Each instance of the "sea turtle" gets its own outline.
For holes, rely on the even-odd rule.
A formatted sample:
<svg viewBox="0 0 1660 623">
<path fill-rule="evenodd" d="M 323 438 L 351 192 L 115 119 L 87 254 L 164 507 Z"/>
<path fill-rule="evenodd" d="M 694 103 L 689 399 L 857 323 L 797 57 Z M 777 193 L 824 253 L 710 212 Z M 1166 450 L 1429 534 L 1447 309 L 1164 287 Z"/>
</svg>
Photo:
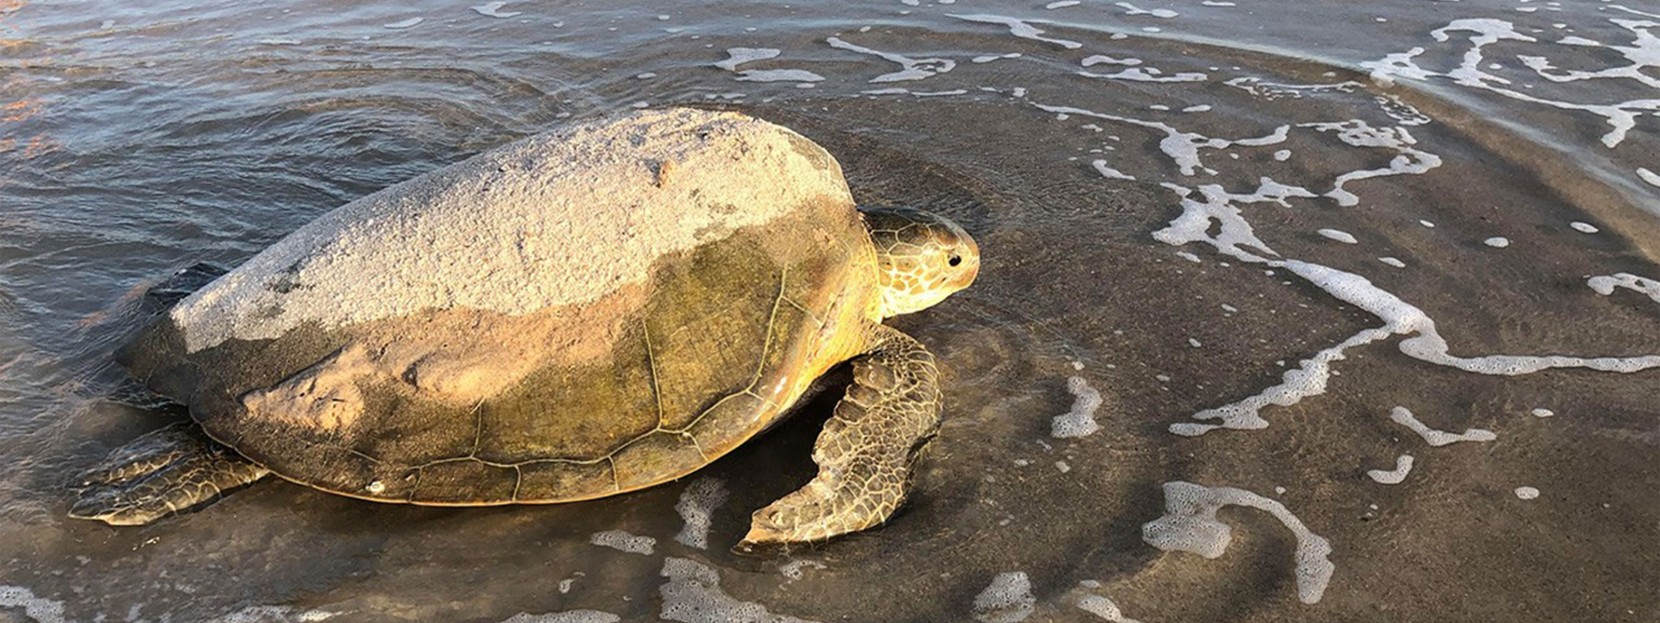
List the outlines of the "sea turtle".
<svg viewBox="0 0 1660 623">
<path fill-rule="evenodd" d="M 937 430 L 941 408 L 935 359 L 918 341 L 880 321 L 928 307 L 975 280 L 979 249 L 962 227 L 916 209 L 857 209 L 834 157 L 789 129 L 737 113 L 675 108 L 601 118 L 527 139 L 382 190 L 325 214 L 184 299 L 118 352 L 117 359 L 149 388 L 186 405 L 195 424 L 163 428 L 126 445 L 86 474 L 70 515 L 120 525 L 145 524 L 271 474 L 328 492 L 382 502 L 461 506 L 564 502 L 614 495 L 684 477 L 774 424 L 831 368 L 851 360 L 853 381 L 819 436 L 812 456 L 820 469 L 811 482 L 754 514 L 746 544 L 818 540 L 876 526 L 901 505 L 918 450 Z"/>
</svg>

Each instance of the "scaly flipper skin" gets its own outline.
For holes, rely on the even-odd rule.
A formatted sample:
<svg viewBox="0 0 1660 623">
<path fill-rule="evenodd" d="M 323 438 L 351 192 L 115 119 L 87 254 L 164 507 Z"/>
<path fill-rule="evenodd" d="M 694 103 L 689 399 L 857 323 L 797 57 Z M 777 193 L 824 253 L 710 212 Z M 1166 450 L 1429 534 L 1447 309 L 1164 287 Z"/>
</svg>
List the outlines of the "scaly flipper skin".
<svg viewBox="0 0 1660 623">
<path fill-rule="evenodd" d="M 244 459 L 231 450 L 212 441 L 193 425 L 180 423 L 151 432 L 116 450 L 105 461 L 81 474 L 79 497 L 70 510 L 70 517 L 102 521 L 111 525 L 143 525 L 170 514 L 210 502 L 229 490 L 255 481 L 269 474 L 268 470 Z"/>
<path fill-rule="evenodd" d="M 810 483 L 753 514 L 751 529 L 738 548 L 747 548 L 762 544 L 818 541 L 869 528 L 886 521 L 905 499 L 917 451 L 937 432 L 942 412 L 934 357 L 918 341 L 886 325 L 871 325 L 872 347 L 866 354 L 853 360 L 854 380 L 816 441 L 813 457 L 820 470 Z"/>
</svg>

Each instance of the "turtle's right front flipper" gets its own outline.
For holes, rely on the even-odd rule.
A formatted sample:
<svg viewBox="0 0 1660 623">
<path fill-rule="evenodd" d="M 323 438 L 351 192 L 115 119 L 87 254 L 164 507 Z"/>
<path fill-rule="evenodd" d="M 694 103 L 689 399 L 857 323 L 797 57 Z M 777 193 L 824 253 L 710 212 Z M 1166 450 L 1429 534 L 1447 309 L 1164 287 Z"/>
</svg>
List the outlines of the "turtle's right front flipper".
<svg viewBox="0 0 1660 623">
<path fill-rule="evenodd" d="M 873 325 L 872 351 L 853 360 L 853 383 L 818 437 L 813 457 L 820 470 L 811 482 L 752 515 L 751 529 L 737 548 L 749 552 L 762 545 L 818 541 L 869 528 L 886 521 L 906 498 L 917 453 L 939 428 L 941 408 L 938 372 L 933 355 L 912 337 L 885 325 Z"/>
<path fill-rule="evenodd" d="M 177 424 L 151 432 L 116 450 L 105 461 L 81 474 L 79 497 L 69 512 L 70 517 L 103 521 L 112 525 L 142 525 L 172 513 L 188 509 L 213 501 L 227 491 L 255 481 L 269 474 L 268 470 L 244 459 L 233 451 L 212 441 L 191 424 Z"/>
</svg>

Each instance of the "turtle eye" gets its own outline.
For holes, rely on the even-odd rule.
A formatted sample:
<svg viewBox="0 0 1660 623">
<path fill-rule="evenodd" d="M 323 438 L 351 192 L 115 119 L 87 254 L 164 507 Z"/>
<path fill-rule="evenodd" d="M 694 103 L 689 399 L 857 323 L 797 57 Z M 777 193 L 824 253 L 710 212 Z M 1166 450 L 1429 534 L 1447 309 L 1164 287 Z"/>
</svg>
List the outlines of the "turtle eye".
<svg viewBox="0 0 1660 623">
<path fill-rule="evenodd" d="M 959 266 L 962 262 L 962 257 L 958 255 L 954 254 L 949 257 L 948 261 L 948 265 L 954 267 Z"/>
</svg>

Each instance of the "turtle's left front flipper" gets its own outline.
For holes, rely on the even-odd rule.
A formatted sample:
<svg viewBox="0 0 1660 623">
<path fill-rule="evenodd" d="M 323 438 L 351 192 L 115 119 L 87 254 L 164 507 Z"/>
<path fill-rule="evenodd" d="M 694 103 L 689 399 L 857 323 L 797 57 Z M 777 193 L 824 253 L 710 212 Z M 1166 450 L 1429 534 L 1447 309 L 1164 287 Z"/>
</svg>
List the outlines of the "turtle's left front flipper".
<svg viewBox="0 0 1660 623">
<path fill-rule="evenodd" d="M 245 459 L 229 449 L 210 440 L 196 426 L 180 423 L 151 432 L 116 450 L 102 463 L 80 475 L 78 499 L 70 508 L 70 517 L 103 521 L 112 525 L 143 525 L 172 513 L 185 510 L 214 500 L 227 491 L 255 481 L 269 474 L 268 470 Z"/>
<path fill-rule="evenodd" d="M 905 499 L 918 450 L 937 432 L 941 408 L 935 359 L 918 341 L 891 327 L 874 325 L 871 351 L 853 360 L 854 380 L 816 441 L 813 458 L 820 468 L 816 477 L 805 486 L 753 514 L 751 529 L 739 547 L 768 543 L 787 543 L 820 540 L 872 527 L 885 521 Z"/>
</svg>

